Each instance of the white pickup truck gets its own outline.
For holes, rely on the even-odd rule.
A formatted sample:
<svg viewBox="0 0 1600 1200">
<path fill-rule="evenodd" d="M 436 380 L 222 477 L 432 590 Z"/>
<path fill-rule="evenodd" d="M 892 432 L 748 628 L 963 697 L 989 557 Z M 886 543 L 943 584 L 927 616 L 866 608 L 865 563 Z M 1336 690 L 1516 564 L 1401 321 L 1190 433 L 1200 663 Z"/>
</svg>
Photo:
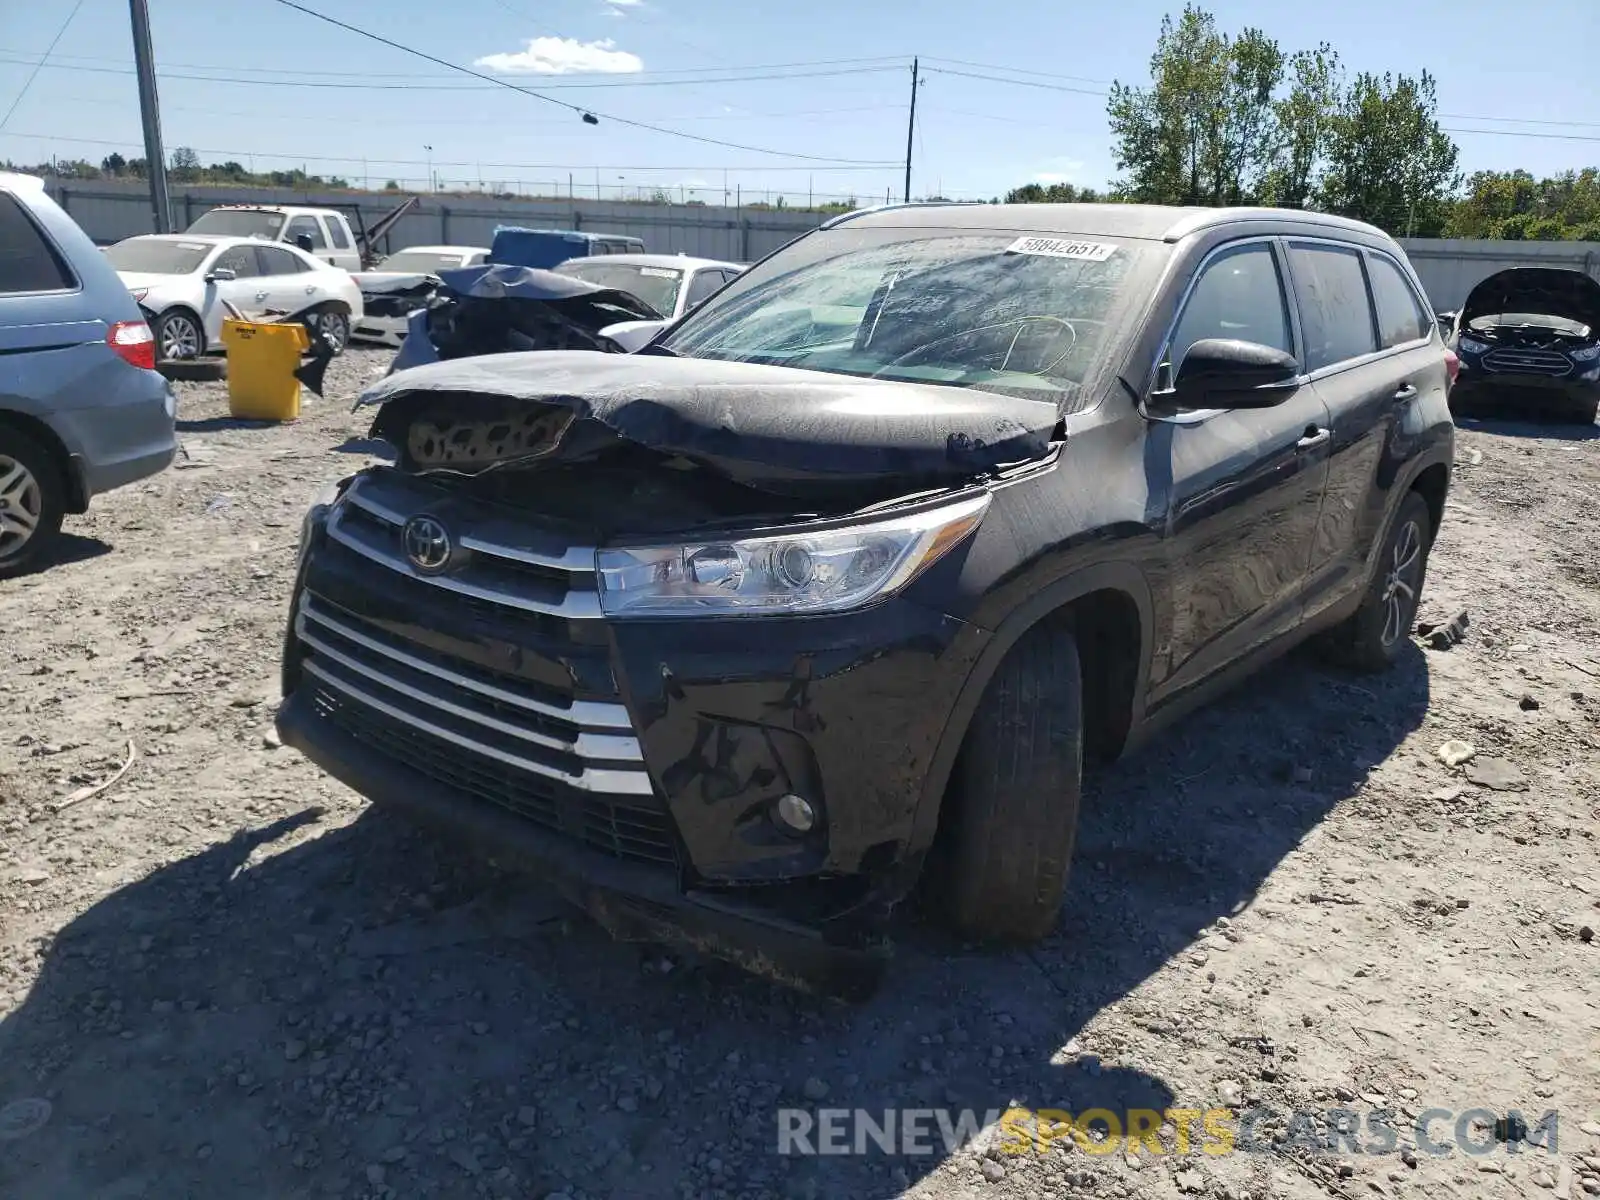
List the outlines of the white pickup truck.
<svg viewBox="0 0 1600 1200">
<path fill-rule="evenodd" d="M 270 205 L 226 205 L 210 209 L 193 222 L 185 232 L 192 234 L 250 237 L 293 245 L 335 266 L 354 272 L 362 270 L 359 246 L 346 217 L 334 209 Z"/>
</svg>

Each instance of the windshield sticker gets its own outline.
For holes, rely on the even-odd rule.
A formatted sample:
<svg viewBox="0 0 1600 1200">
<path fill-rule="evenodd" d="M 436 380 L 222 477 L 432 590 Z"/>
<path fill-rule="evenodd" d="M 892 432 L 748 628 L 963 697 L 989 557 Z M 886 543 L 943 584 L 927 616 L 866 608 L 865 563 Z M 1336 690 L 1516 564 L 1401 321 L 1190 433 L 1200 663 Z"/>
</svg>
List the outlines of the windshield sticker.
<svg viewBox="0 0 1600 1200">
<path fill-rule="evenodd" d="M 678 274 L 675 270 L 664 268 L 646 266 L 639 269 L 642 276 L 654 278 L 674 278 Z"/>
<path fill-rule="evenodd" d="M 202 243 L 196 243 L 182 242 L 178 244 L 180 248 L 187 251 L 204 251 L 210 248 L 208 244 Z"/>
<path fill-rule="evenodd" d="M 1111 244 L 1032 236 L 1023 236 L 1007 247 L 1006 253 L 1025 254 L 1099 262 L 1108 260 L 1117 248 Z"/>
</svg>

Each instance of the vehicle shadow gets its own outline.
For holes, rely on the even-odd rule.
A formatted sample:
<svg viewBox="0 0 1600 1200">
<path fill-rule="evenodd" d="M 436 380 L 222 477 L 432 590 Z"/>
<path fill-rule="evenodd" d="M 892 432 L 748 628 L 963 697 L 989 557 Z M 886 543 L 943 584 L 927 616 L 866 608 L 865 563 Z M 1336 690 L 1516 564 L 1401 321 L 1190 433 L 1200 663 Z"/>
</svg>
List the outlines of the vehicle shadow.
<svg viewBox="0 0 1600 1200">
<path fill-rule="evenodd" d="M 789 1156 L 778 1154 L 779 1109 L 940 1109 L 982 1120 L 1017 1104 L 1070 1111 L 1206 1107 L 1125 1046 L 1102 1063 L 1069 1044 L 1091 1019 L 1165 970 L 1205 931 L 1248 906 L 1274 868 L 1339 802 L 1356 803 L 1365 775 L 1423 720 L 1429 694 L 1424 656 L 1414 649 L 1388 676 L 1351 680 L 1292 656 L 1122 764 L 1095 775 L 1083 817 L 1077 862 L 1059 933 L 1031 950 L 989 954 L 962 948 L 908 916 L 883 992 L 857 1008 L 795 993 L 730 967 L 673 952 L 614 943 L 539 887 L 382 812 L 319 834 L 310 810 L 249 830 L 121 888 L 76 918 L 46 947 L 36 985 L 0 1027 L 0 1134 L 11 1103 L 14 1138 L 0 1145 L 0 1194 L 16 1200 L 79 1196 L 538 1196 L 563 1191 L 644 1198 L 712 1194 L 821 1198 L 892 1195 L 947 1164 L 937 1132 L 923 1155 Z M 951 1181 L 982 1181 L 969 1161 Z"/>
<path fill-rule="evenodd" d="M 1460 427 L 1496 436 L 1544 439 L 1560 438 L 1565 440 L 1582 441 L 1600 439 L 1600 424 L 1558 419 L 1504 418 L 1466 414 L 1456 416 L 1455 423 Z"/>
<path fill-rule="evenodd" d="M 343 442 L 333 447 L 334 452 L 380 457 L 392 461 L 396 456 L 395 448 L 390 442 L 375 438 L 358 437 L 352 435 Z"/>
<path fill-rule="evenodd" d="M 36 574 L 61 566 L 92 560 L 112 552 L 114 547 L 101 539 L 61 532 L 39 552 L 39 556 L 30 567 L 20 577 Z"/>
<path fill-rule="evenodd" d="M 203 433 L 236 430 L 259 430 L 272 428 L 282 423 L 276 421 L 226 417 L 211 417 L 192 419 L 178 419 L 174 425 L 179 433 Z"/>
</svg>

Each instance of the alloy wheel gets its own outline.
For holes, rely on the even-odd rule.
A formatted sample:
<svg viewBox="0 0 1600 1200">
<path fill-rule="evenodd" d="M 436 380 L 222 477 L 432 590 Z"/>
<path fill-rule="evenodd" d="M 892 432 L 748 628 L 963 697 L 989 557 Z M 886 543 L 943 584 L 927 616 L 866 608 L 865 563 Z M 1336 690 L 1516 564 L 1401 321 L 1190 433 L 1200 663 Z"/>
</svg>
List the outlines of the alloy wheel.
<svg viewBox="0 0 1600 1200">
<path fill-rule="evenodd" d="M 336 354 L 345 348 L 348 330 L 347 319 L 340 313 L 326 311 L 318 315 L 317 321 L 318 331 Z"/>
<path fill-rule="evenodd" d="M 186 316 L 178 314 L 166 318 L 161 322 L 160 345 L 162 357 L 166 359 L 189 359 L 199 357 L 201 350 L 200 332 L 193 320 Z"/>
<path fill-rule="evenodd" d="M 1381 639 L 1385 647 L 1391 646 L 1408 631 L 1410 619 L 1416 608 L 1422 569 L 1422 532 L 1415 520 L 1407 520 L 1396 532 L 1389 560 L 1383 593 L 1385 616 Z"/>
<path fill-rule="evenodd" d="M 20 551 L 34 535 L 43 514 L 43 493 L 38 481 L 23 463 L 0 451 L 0 558 L 10 557 Z"/>
</svg>

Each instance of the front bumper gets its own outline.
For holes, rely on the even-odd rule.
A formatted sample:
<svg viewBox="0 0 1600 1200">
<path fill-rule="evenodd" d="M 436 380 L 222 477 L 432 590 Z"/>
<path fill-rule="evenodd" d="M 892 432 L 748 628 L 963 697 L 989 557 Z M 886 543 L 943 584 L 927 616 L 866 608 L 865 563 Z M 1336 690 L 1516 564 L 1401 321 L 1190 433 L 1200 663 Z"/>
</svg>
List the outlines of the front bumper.
<svg viewBox="0 0 1600 1200">
<path fill-rule="evenodd" d="M 369 314 L 363 316 L 352 325 L 351 338 L 367 342 L 374 342 L 397 349 L 405 337 L 408 326 L 408 318 L 403 316 L 373 316 Z"/>
<path fill-rule="evenodd" d="M 924 853 L 917 813 L 946 722 L 985 637 L 979 630 L 901 597 L 857 613 L 820 617 L 607 622 L 595 609 L 572 550 L 454 500 L 427 497 L 426 486 L 385 473 L 357 480 L 358 496 L 313 525 L 285 650 L 283 740 L 374 801 L 407 805 L 533 863 L 616 934 L 689 944 L 790 982 L 847 992 L 882 963 L 885 918 L 914 882 Z M 406 514 L 427 509 L 479 548 L 466 568 L 446 578 L 419 576 L 394 552 Z M 820 816 L 815 830 L 798 835 L 775 820 L 778 799 L 792 793 L 805 797 Z M 528 557 L 562 560 L 569 578 L 528 570 Z M 524 555 L 510 584 L 505 560 L 484 546 Z"/>
<path fill-rule="evenodd" d="M 574 847 L 570 841 L 457 789 L 421 779 L 393 759 L 373 751 L 321 719 L 307 695 L 298 692 L 285 700 L 276 717 L 280 738 L 343 783 L 377 803 L 392 804 L 496 856 L 529 869 L 583 909 L 616 939 L 681 945 L 722 958 L 793 986 L 856 999 L 871 994 L 889 957 L 887 943 L 880 939 L 841 944 L 827 942 L 820 932 L 716 891 L 682 891 L 675 875 Z"/>
<path fill-rule="evenodd" d="M 1600 367 L 1590 367 L 1579 373 L 1558 376 L 1486 371 L 1464 361 L 1459 375 L 1450 392 L 1450 406 L 1458 411 L 1498 409 L 1542 413 L 1586 412 L 1600 399 Z"/>
</svg>

